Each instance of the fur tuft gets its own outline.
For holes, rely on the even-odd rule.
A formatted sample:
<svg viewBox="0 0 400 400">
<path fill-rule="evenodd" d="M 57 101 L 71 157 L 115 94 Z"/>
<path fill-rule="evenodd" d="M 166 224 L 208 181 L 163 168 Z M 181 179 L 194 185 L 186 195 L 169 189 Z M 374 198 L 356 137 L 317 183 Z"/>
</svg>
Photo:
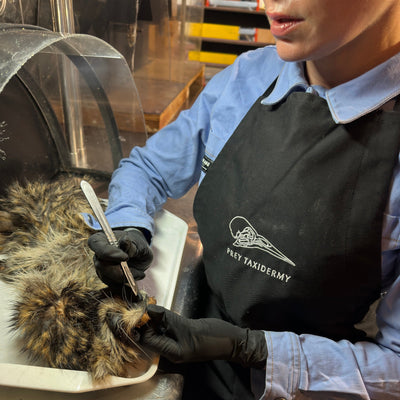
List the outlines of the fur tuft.
<svg viewBox="0 0 400 400">
<path fill-rule="evenodd" d="M 0 200 L 0 277 L 13 285 L 17 293 L 17 299 L 13 305 L 13 313 L 10 323 L 20 339 L 21 349 L 32 359 L 43 362 L 52 367 L 90 371 L 94 380 L 105 380 L 109 375 L 125 376 L 127 367 L 140 361 L 142 353 L 134 340 L 136 328 L 144 324 L 148 318 L 146 311 L 147 303 L 155 301 L 142 292 L 143 302 L 131 303 L 112 295 L 95 273 L 92 260 L 93 254 L 87 245 L 87 240 L 92 231 L 84 222 L 80 212 L 91 212 L 79 187 L 79 180 L 72 178 L 65 178 L 52 183 L 39 181 L 26 183 L 25 187 L 17 183 L 9 187 L 6 197 Z"/>
</svg>

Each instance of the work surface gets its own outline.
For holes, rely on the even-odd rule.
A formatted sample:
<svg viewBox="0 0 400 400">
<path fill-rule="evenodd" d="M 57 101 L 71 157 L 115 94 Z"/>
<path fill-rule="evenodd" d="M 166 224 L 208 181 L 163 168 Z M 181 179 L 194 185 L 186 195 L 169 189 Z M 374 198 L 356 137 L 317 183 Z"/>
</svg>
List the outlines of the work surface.
<svg viewBox="0 0 400 400">
<path fill-rule="evenodd" d="M 176 400 L 180 399 L 183 385 L 183 376 L 176 374 L 156 374 L 153 378 L 143 383 L 134 385 L 84 393 L 63 393 L 26 389 L 7 387 L 0 387 L 0 400 L 151 400 L 155 399 L 162 400 Z"/>
<path fill-rule="evenodd" d="M 183 376 L 176 374 L 164 373 L 159 371 L 151 378 L 145 382 L 132 385 L 82 393 L 67 393 L 19 388 L 17 387 L 0 386 L 0 400 L 68 400 L 72 399 L 81 400 L 112 400 L 148 400 L 152 399 L 165 400 L 180 400 L 183 384 Z M 201 256 L 201 248 L 195 223 L 192 214 L 192 204 L 196 189 L 195 188 L 182 199 L 169 201 L 165 208 L 181 218 L 188 224 L 188 230 L 177 280 L 177 287 L 170 308 L 184 315 L 191 314 L 192 305 L 196 300 L 198 294 L 192 282 L 192 277 Z"/>
</svg>

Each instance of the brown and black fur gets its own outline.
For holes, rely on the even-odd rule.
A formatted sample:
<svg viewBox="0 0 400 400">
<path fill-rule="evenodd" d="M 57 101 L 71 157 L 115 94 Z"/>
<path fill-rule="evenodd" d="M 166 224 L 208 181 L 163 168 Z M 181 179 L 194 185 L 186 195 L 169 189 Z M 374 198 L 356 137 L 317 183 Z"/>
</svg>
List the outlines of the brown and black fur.
<svg viewBox="0 0 400 400">
<path fill-rule="evenodd" d="M 147 322 L 146 305 L 155 301 L 142 292 L 143 300 L 137 303 L 132 303 L 110 292 L 97 276 L 93 264 L 93 254 L 87 245 L 87 239 L 93 231 L 85 223 L 80 212 L 91 212 L 80 189 L 78 178 L 63 178 L 51 183 L 38 181 L 11 185 L 5 197 L 0 199 L 0 278 L 12 285 L 17 293 L 17 299 L 13 305 L 14 312 L 11 321 L 11 329 L 17 331 L 22 350 L 32 357 L 52 367 L 85 370 L 91 373 L 95 380 L 103 380 L 110 375 L 125 376 L 127 366 L 137 363 L 143 354 L 134 340 L 135 329 Z"/>
</svg>

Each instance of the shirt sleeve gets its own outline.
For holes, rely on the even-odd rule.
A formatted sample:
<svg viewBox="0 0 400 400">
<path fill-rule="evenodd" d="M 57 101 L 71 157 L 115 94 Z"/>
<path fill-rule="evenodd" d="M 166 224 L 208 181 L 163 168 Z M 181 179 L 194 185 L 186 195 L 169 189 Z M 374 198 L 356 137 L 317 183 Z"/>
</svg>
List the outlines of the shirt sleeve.
<svg viewBox="0 0 400 400">
<path fill-rule="evenodd" d="M 299 335 L 289 332 L 266 332 L 266 338 L 269 352 L 267 361 L 264 386 L 261 390 L 258 385 L 259 398 L 267 400 L 272 399 L 340 399 L 387 400 L 400 399 L 400 277 L 397 278 L 381 301 L 377 309 L 376 316 L 379 331 L 374 341 L 362 341 L 354 344 L 345 340 L 336 342 L 326 338 L 313 335 Z M 260 382 L 259 377 L 255 376 L 254 380 Z"/>
</svg>

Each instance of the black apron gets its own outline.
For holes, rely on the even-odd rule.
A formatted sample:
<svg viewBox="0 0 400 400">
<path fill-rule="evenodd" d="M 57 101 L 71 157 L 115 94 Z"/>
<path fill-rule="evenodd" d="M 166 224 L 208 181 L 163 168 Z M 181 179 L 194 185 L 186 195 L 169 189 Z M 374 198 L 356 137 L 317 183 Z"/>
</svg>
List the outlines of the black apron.
<svg viewBox="0 0 400 400">
<path fill-rule="evenodd" d="M 200 237 L 204 247 L 203 257 L 207 281 L 210 290 L 208 308 L 204 316 L 221 318 L 240 326 L 255 329 L 315 334 L 336 340 L 347 339 L 354 342 L 363 338 L 363 334 L 353 326 L 365 316 L 370 304 L 380 296 L 381 282 L 381 243 L 382 221 L 392 174 L 399 153 L 400 113 L 378 110 L 346 125 L 337 124 L 333 121 L 326 101 L 312 93 L 294 92 L 276 106 L 261 105 L 261 101 L 272 89 L 273 85 L 254 104 L 208 170 L 195 198 L 194 211 Z M 209 384 L 215 393 L 207 398 L 240 399 L 251 398 L 249 371 L 223 361 L 208 363 L 202 385 Z"/>
</svg>

